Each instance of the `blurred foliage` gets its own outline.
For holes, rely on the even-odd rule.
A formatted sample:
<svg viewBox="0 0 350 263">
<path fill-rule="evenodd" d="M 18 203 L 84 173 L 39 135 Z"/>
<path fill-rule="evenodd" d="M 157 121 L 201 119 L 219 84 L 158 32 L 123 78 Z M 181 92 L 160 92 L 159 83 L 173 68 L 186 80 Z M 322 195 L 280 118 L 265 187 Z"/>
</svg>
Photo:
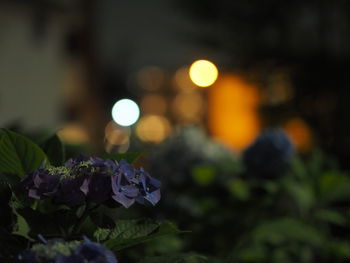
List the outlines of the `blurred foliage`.
<svg viewBox="0 0 350 263">
<path fill-rule="evenodd" d="M 216 154 L 208 158 L 206 150 L 208 145 L 217 144 L 208 137 L 204 136 L 202 131 L 187 126 L 157 148 L 151 159 L 152 174 L 157 177 L 161 177 L 164 183 L 162 202 L 157 210 L 160 218 L 172 218 L 181 228 L 193 231 L 183 239 L 181 247 L 186 251 L 194 251 L 208 256 L 210 262 L 348 262 L 350 258 L 349 222 L 350 212 L 350 178 L 345 172 L 341 171 L 335 161 L 316 149 L 309 156 L 290 155 L 288 169 L 282 169 L 276 177 L 266 177 L 252 174 L 239 157 L 218 145 L 214 148 L 219 149 L 226 154 Z M 152 247 L 154 243 L 146 247 L 147 251 L 156 251 L 155 255 L 165 253 Z M 271 154 L 271 158 L 277 157 Z"/>
<path fill-rule="evenodd" d="M 210 138 L 200 129 L 193 127 L 184 127 L 156 148 L 149 158 L 150 174 L 162 180 L 162 200 L 158 207 L 136 206 L 131 209 L 111 209 L 107 206 L 101 206 L 82 227 L 82 231 L 95 239 L 116 250 L 123 249 L 118 255 L 119 262 L 184 262 L 241 263 L 254 262 L 259 263 L 302 262 L 350 262 L 350 176 L 340 169 L 336 161 L 317 149 L 307 155 L 289 154 L 288 166 L 272 177 L 253 174 L 242 157 L 233 153 Z M 79 210 L 72 214 L 64 206 L 53 210 L 42 201 L 35 210 L 19 206 L 11 197 L 8 185 L 1 183 L 1 190 L 4 197 L 1 201 L 1 213 L 7 214 L 15 208 L 16 214 L 0 218 L 1 230 L 5 234 L 0 240 L 2 245 L 10 228 L 13 232 L 10 240 L 13 251 L 26 244 L 25 240 L 34 238 L 39 232 L 48 235 L 57 235 L 49 230 L 56 229 L 50 224 L 67 224 L 79 215 Z M 177 223 L 180 229 L 191 230 L 185 235 L 178 236 L 179 230 L 163 219 L 170 219 Z M 126 218 L 144 218 L 155 214 L 163 223 L 141 219 L 131 221 Z M 43 211 L 53 216 L 50 220 L 43 221 Z M 259 149 L 255 154 L 263 154 L 267 159 L 266 152 Z M 89 229 L 98 224 L 98 229 L 92 233 Z M 126 247 L 140 244 L 131 250 Z M 129 157 L 134 159 L 139 156 L 130 154 Z M 275 158 L 278 153 L 274 153 L 270 158 Z M 54 160 L 61 160 L 59 156 Z"/>
</svg>

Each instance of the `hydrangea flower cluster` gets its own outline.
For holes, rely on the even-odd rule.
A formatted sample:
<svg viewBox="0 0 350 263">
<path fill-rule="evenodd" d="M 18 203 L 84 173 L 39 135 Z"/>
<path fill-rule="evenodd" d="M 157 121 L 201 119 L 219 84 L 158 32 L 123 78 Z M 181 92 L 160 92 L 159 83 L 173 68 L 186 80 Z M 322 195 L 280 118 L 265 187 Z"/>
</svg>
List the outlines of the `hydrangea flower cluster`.
<svg viewBox="0 0 350 263">
<path fill-rule="evenodd" d="M 253 144 L 246 149 L 243 155 L 243 161 L 247 169 L 249 174 L 259 176 L 265 178 L 274 178 L 279 175 L 284 173 L 288 169 L 290 160 L 294 153 L 294 146 L 284 132 L 280 129 L 267 129 L 261 133 Z"/>
<path fill-rule="evenodd" d="M 17 263 L 87 263 L 85 262 L 94 263 L 117 263 L 117 260 L 112 252 L 102 245 L 98 243 L 92 242 L 86 238 L 83 242 L 76 241 L 66 242 L 59 239 L 57 240 L 52 240 L 48 241 L 44 244 L 37 244 L 33 246 L 30 250 L 27 250 L 22 253 L 18 255 L 15 261 Z"/>
<path fill-rule="evenodd" d="M 195 126 L 188 125 L 180 128 L 170 137 L 165 140 L 160 146 L 156 148 L 150 156 L 150 172 L 160 178 L 165 175 L 169 175 L 161 179 L 166 188 L 166 184 L 177 185 L 181 187 L 183 184 L 187 184 L 194 166 L 202 164 L 213 164 L 225 161 L 233 161 L 235 158 L 228 148 L 214 141 L 201 129 Z"/>
<path fill-rule="evenodd" d="M 82 205 L 84 202 L 89 201 L 100 204 L 112 198 L 114 200 L 127 208 L 136 202 L 143 204 L 145 200 L 154 205 L 160 200 L 160 182 L 152 177 L 142 169 L 136 169 L 124 160 L 118 162 L 112 159 L 105 159 L 94 157 L 80 156 L 76 158 L 68 160 L 63 166 L 55 167 L 42 167 L 36 170 L 23 179 L 22 184 L 27 192 L 28 196 L 35 199 L 46 199 L 50 198 L 55 202 L 73 206 Z"/>
</svg>

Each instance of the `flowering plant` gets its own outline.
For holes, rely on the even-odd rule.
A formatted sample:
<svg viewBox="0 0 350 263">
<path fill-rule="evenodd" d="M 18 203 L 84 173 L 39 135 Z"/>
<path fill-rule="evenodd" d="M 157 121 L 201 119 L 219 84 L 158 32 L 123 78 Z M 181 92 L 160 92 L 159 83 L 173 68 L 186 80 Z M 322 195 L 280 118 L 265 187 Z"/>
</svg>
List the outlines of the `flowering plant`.
<svg viewBox="0 0 350 263">
<path fill-rule="evenodd" d="M 0 129 L 0 192 L 1 196 L 0 211 L 1 216 L 0 223 L 0 262 L 13 262 L 36 263 L 46 262 L 65 263 L 77 262 L 106 263 L 117 263 L 115 252 L 162 236 L 175 234 L 181 232 L 171 223 L 167 221 L 160 222 L 152 220 L 141 219 L 125 220 L 118 219 L 114 211 L 131 207 L 135 203 L 143 205 L 156 205 L 161 198 L 159 181 L 151 176 L 142 168 L 136 169 L 130 164 L 138 155 L 111 155 L 106 158 L 81 156 L 64 161 L 64 147 L 57 136 L 51 137 L 40 146 L 23 136 L 6 129 Z M 38 236 L 42 243 L 38 242 Z"/>
</svg>

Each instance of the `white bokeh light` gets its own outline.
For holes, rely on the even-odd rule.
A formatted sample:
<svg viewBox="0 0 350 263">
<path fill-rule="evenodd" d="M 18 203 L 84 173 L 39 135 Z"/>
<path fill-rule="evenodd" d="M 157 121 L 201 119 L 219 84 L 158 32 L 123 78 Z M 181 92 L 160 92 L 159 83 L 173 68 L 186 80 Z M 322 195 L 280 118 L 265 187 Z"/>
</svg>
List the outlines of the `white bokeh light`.
<svg viewBox="0 0 350 263">
<path fill-rule="evenodd" d="M 140 111 L 138 105 L 133 101 L 129 99 L 124 99 L 117 101 L 114 105 L 112 109 L 112 117 L 114 121 L 118 124 L 122 126 L 128 126 L 132 125 L 138 120 L 140 113 Z"/>
</svg>

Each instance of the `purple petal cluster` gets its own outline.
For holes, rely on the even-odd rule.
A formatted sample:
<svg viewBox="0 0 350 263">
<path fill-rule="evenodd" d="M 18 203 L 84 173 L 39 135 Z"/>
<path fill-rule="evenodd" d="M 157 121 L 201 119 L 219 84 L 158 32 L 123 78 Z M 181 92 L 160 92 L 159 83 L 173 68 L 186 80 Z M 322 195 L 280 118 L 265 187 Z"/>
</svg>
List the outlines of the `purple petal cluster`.
<svg viewBox="0 0 350 263">
<path fill-rule="evenodd" d="M 145 200 L 149 201 L 153 206 L 159 201 L 161 196 L 160 191 L 160 182 L 152 177 L 146 172 L 142 168 L 139 170 L 133 169 L 133 167 L 125 161 L 121 159 L 119 172 L 112 176 L 112 187 L 113 193 L 112 197 L 113 199 L 127 208 L 129 207 L 136 201 L 139 203 L 143 204 Z"/>
<path fill-rule="evenodd" d="M 28 191 L 28 196 L 32 198 L 39 199 L 46 199 L 53 196 L 57 191 L 59 185 L 60 179 L 59 175 L 57 174 L 50 175 L 46 169 L 44 168 L 39 168 L 32 173 L 27 176 L 22 182 L 25 186 Z"/>
<path fill-rule="evenodd" d="M 61 240 L 56 240 L 50 241 L 45 244 L 41 244 L 33 246 L 33 248 L 25 251 L 17 256 L 16 262 L 21 263 L 45 263 L 49 262 L 56 263 L 87 263 L 85 262 L 94 263 L 117 263 L 117 260 L 113 252 L 108 249 L 104 246 L 98 243 L 93 242 L 85 238 L 84 242 L 71 241 L 73 242 L 65 242 Z"/>
<path fill-rule="evenodd" d="M 52 198 L 53 202 L 62 203 L 71 206 L 81 205 L 85 202 L 88 201 L 100 204 L 108 200 L 112 199 L 127 208 L 136 202 L 143 204 L 145 200 L 154 205 L 160 200 L 160 182 L 152 177 L 142 169 L 136 169 L 124 160 L 118 162 L 111 159 L 105 159 L 94 157 L 80 156 L 76 158 L 68 160 L 63 166 L 57 167 L 42 167 L 29 174 L 22 182 L 29 198 L 42 199 Z"/>
</svg>

